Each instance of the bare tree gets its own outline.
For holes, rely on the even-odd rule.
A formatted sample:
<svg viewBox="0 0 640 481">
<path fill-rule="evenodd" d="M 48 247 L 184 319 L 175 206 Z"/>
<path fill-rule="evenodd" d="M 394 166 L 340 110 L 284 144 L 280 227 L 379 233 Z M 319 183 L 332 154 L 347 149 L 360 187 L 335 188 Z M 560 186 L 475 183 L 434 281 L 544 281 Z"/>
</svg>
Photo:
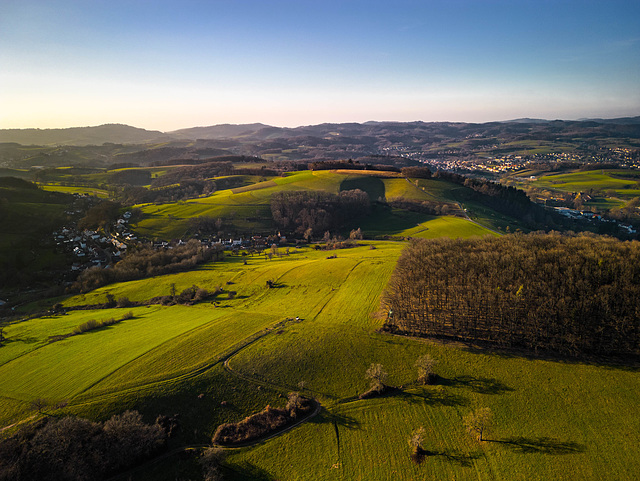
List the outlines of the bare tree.
<svg viewBox="0 0 640 481">
<path fill-rule="evenodd" d="M 285 408 L 289 413 L 292 418 L 296 418 L 298 413 L 303 407 L 303 399 L 298 392 L 292 392 L 288 394 L 288 400 Z"/>
<path fill-rule="evenodd" d="M 466 428 L 469 433 L 477 437 L 478 441 L 484 441 L 483 436 L 490 427 L 492 423 L 493 415 L 490 408 L 484 407 L 486 408 L 480 408 L 470 413 L 464 417 L 464 423 Z"/>
<path fill-rule="evenodd" d="M 415 366 L 418 370 L 418 374 L 417 381 L 422 384 L 432 384 L 435 382 L 436 376 L 434 368 L 437 363 L 429 354 L 421 356 L 416 360 Z"/>
<path fill-rule="evenodd" d="M 220 466 L 224 459 L 225 455 L 223 448 L 213 447 L 208 447 L 203 453 L 199 461 L 200 465 L 201 465 L 205 481 L 218 481 L 223 479 Z"/>
<path fill-rule="evenodd" d="M 413 451 L 414 455 L 420 454 L 423 450 L 422 444 L 423 444 L 426 433 L 425 427 L 420 427 L 413 431 L 408 441 L 409 444 Z"/>
<path fill-rule="evenodd" d="M 382 364 L 378 364 L 372 363 L 365 373 L 365 378 L 370 379 L 371 385 L 371 389 L 379 392 L 383 390 L 388 376 L 387 372 L 383 370 Z"/>
</svg>

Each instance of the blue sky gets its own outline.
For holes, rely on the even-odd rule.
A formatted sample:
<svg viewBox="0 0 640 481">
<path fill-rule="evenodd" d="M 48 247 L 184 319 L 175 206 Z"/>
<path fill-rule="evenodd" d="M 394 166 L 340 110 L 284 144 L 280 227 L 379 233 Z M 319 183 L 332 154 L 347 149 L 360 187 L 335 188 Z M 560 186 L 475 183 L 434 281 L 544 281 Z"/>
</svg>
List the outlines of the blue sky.
<svg viewBox="0 0 640 481">
<path fill-rule="evenodd" d="M 226 0 L 222 1 L 103 0 L 63 1 L 0 0 L 0 128 L 45 128 L 121 123 L 165 131 L 199 125 L 260 122 L 284 127 L 319 123 L 377 120 L 471 121 L 478 122 L 526 117 L 570 119 L 640 115 L 640 1 L 455 0 L 385 1 Z"/>
</svg>

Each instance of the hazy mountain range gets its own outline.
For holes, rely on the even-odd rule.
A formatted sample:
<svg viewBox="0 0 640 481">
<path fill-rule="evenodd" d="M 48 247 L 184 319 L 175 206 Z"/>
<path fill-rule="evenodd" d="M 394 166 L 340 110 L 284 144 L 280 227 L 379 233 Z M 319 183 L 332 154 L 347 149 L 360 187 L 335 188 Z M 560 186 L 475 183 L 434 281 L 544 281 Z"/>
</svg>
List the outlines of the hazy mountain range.
<svg viewBox="0 0 640 481">
<path fill-rule="evenodd" d="M 393 131 L 401 135 L 410 131 L 413 135 L 418 134 L 426 140 L 430 137 L 469 135 L 484 136 L 498 135 L 501 131 L 510 132 L 516 124 L 521 132 L 524 127 L 531 133 L 546 131 L 552 132 L 571 130 L 583 131 L 589 129 L 607 135 L 630 135 L 634 136 L 640 125 L 640 116 L 615 119 L 587 119 L 575 121 L 532 119 L 525 118 L 501 122 L 477 123 L 447 122 L 380 122 L 352 123 L 329 123 L 291 128 L 274 127 L 259 123 L 233 125 L 227 124 L 189 128 L 168 132 L 163 132 L 143 129 L 121 124 L 108 124 L 90 127 L 79 127 L 59 129 L 0 129 L 0 142 L 5 143 L 10 142 L 25 145 L 74 145 L 78 146 L 101 145 L 105 143 L 124 144 L 144 144 L 185 140 L 212 140 L 229 139 L 251 141 L 308 136 L 333 138 L 341 136 L 374 137 Z"/>
</svg>

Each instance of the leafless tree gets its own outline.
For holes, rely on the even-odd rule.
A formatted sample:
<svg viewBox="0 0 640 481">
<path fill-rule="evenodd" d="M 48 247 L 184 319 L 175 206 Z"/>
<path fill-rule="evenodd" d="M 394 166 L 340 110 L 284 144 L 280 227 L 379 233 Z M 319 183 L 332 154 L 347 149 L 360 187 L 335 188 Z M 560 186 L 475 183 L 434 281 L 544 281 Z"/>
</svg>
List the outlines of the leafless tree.
<svg viewBox="0 0 640 481">
<path fill-rule="evenodd" d="M 365 378 L 370 379 L 371 385 L 371 389 L 378 391 L 382 391 L 384 389 L 388 374 L 383 368 L 382 364 L 377 363 L 372 363 L 365 373 Z"/>
<path fill-rule="evenodd" d="M 492 423 L 493 415 L 490 408 L 484 407 L 486 408 L 480 408 L 470 413 L 464 417 L 464 423 L 466 428 L 469 433 L 477 437 L 480 442 L 484 440 L 483 436 L 490 427 Z"/>
</svg>

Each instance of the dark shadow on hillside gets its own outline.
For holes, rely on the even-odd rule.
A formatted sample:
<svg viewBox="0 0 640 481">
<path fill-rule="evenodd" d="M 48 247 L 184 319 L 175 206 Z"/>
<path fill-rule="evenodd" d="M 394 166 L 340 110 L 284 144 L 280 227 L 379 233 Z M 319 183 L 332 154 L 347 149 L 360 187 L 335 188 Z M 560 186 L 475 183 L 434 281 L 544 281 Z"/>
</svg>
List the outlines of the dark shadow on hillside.
<svg viewBox="0 0 640 481">
<path fill-rule="evenodd" d="M 524 349 L 510 348 L 499 348 L 493 345 L 474 342 L 476 343 L 464 345 L 465 350 L 474 354 L 493 355 L 502 358 L 509 359 L 545 360 L 569 364 L 577 364 L 598 366 L 611 369 L 635 372 L 640 372 L 640 355 L 611 356 L 579 354 L 574 356 L 567 354 L 562 354 L 541 350 L 536 352 Z"/>
<path fill-rule="evenodd" d="M 446 386 L 469 388 L 471 391 L 482 394 L 489 394 L 498 395 L 513 391 L 515 390 L 495 378 L 472 377 L 474 376 L 463 375 L 450 379 L 438 377 L 438 384 Z"/>
<path fill-rule="evenodd" d="M 227 465 L 222 466 L 225 475 L 224 479 L 235 481 L 269 481 L 277 479 L 265 470 L 251 463 L 245 462 L 241 464 Z"/>
<path fill-rule="evenodd" d="M 20 338 L 6 337 L 8 338 L 4 338 L 0 343 L 0 346 L 10 344 L 16 342 L 20 342 L 26 344 L 31 344 L 36 343 L 40 340 L 39 339 L 35 337 L 26 337 Z"/>
<path fill-rule="evenodd" d="M 341 192 L 343 191 L 359 189 L 367 193 L 371 202 L 375 202 L 381 198 L 385 198 L 386 189 L 383 180 L 377 177 L 358 177 L 353 179 L 348 178 L 342 181 L 339 188 Z"/>
<path fill-rule="evenodd" d="M 528 438 L 520 436 L 509 438 L 502 440 L 485 440 L 491 442 L 504 444 L 508 448 L 520 453 L 535 453 L 555 455 L 561 455 L 581 453 L 586 451 L 586 446 L 576 442 L 570 441 L 561 441 L 553 438 L 547 437 Z"/>
<path fill-rule="evenodd" d="M 318 424 L 330 423 L 336 426 L 343 427 L 347 429 L 360 429 L 360 422 L 356 419 L 348 415 L 341 413 L 333 413 L 328 411 L 323 407 L 319 415 L 314 417 L 307 422 L 311 423 Z"/>
</svg>

